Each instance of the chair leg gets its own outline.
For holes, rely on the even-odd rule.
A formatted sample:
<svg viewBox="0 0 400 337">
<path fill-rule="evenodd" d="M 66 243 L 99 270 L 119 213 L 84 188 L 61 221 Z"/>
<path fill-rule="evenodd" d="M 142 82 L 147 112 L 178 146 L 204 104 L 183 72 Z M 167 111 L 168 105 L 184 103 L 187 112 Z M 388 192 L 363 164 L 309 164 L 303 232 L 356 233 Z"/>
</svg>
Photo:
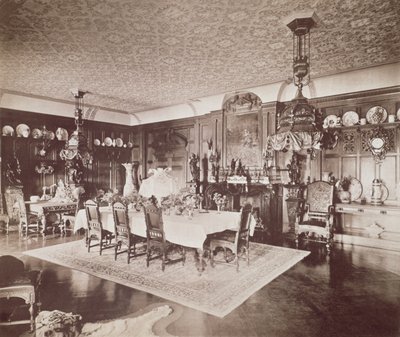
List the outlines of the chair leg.
<svg viewBox="0 0 400 337">
<path fill-rule="evenodd" d="M 165 269 L 166 253 L 166 248 L 164 248 L 162 254 L 162 270 L 164 273 Z"/>
<path fill-rule="evenodd" d="M 149 267 L 149 263 L 151 254 L 151 249 L 149 243 L 147 247 L 146 262 L 146 266 Z"/>
<path fill-rule="evenodd" d="M 114 258 L 115 262 L 117 259 L 118 251 L 119 243 L 117 243 L 115 247 L 115 251 Z"/>
<path fill-rule="evenodd" d="M 210 263 L 211 267 L 215 268 L 213 267 L 215 267 L 214 256 L 214 252 L 213 247 L 210 246 Z"/>
<path fill-rule="evenodd" d="M 127 252 L 127 263 L 130 264 L 131 252 L 130 247 L 128 247 Z"/>
</svg>

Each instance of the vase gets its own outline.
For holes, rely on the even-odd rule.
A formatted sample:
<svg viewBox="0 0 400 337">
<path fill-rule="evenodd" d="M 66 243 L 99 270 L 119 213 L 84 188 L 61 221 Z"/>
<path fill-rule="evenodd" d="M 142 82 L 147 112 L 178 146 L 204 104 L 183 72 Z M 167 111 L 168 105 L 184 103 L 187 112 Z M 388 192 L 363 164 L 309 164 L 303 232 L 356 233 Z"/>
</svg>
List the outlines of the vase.
<svg viewBox="0 0 400 337">
<path fill-rule="evenodd" d="M 217 212 L 218 214 L 221 213 L 221 205 L 217 205 Z"/>
<path fill-rule="evenodd" d="M 124 163 L 123 162 L 122 167 L 123 165 L 126 171 L 126 175 L 125 184 L 123 188 L 123 196 L 126 197 L 132 195 L 135 190 L 135 187 L 133 181 L 132 167 L 133 167 L 132 163 Z"/>
<path fill-rule="evenodd" d="M 340 190 L 342 191 L 338 191 L 337 195 L 339 199 L 342 203 L 350 203 L 351 199 L 351 195 L 349 191 L 348 191 Z"/>
</svg>

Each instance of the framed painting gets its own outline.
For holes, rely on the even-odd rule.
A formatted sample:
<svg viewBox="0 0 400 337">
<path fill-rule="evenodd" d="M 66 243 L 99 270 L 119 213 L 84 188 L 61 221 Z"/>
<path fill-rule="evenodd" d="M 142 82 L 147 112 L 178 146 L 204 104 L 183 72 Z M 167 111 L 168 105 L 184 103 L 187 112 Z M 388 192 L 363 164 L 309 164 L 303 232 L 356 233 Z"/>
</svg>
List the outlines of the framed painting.
<svg viewBox="0 0 400 337">
<path fill-rule="evenodd" d="M 261 133 L 261 126 L 259 113 L 238 114 L 233 113 L 231 114 L 226 114 L 225 119 L 225 139 L 226 149 L 225 166 L 228 167 L 232 160 L 241 160 L 242 165 L 245 165 L 246 168 L 255 167 L 261 167 L 261 141 L 260 137 Z"/>
</svg>

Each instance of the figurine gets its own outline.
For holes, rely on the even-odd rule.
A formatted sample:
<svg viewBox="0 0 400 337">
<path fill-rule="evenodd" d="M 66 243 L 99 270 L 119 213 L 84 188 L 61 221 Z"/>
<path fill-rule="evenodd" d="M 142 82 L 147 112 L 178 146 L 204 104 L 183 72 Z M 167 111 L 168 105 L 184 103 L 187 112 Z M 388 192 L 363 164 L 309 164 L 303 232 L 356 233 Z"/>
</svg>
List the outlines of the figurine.
<svg viewBox="0 0 400 337">
<path fill-rule="evenodd" d="M 189 164 L 192 177 L 192 181 L 194 181 L 195 182 L 200 180 L 200 169 L 198 165 L 199 161 L 199 156 L 193 153 L 192 153 L 190 157 L 189 158 Z"/>
<path fill-rule="evenodd" d="M 299 163 L 297 154 L 294 152 L 292 156 L 292 158 L 290 162 L 287 166 L 288 171 L 290 180 L 290 184 L 294 185 L 298 185 L 300 182 L 300 165 Z"/>
</svg>

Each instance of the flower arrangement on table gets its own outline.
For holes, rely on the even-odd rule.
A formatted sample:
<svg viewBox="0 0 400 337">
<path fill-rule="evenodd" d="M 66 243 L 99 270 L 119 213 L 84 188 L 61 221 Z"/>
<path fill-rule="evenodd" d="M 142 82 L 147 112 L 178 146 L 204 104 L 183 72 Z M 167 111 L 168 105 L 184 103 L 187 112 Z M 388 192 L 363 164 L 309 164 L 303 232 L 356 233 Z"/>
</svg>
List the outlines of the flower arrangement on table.
<svg viewBox="0 0 400 337">
<path fill-rule="evenodd" d="M 219 211 L 225 207 L 227 203 L 227 199 L 226 195 L 223 195 L 219 193 L 215 193 L 213 196 L 213 200 L 217 206 L 218 211 Z"/>
<path fill-rule="evenodd" d="M 161 206 L 164 211 L 168 214 L 171 209 L 175 208 L 175 213 L 179 215 L 185 213 L 192 213 L 195 208 L 201 208 L 201 204 L 203 197 L 199 194 L 194 194 L 190 191 L 186 189 L 182 189 L 179 193 L 175 194 L 171 194 L 171 195 L 161 200 Z"/>
</svg>

